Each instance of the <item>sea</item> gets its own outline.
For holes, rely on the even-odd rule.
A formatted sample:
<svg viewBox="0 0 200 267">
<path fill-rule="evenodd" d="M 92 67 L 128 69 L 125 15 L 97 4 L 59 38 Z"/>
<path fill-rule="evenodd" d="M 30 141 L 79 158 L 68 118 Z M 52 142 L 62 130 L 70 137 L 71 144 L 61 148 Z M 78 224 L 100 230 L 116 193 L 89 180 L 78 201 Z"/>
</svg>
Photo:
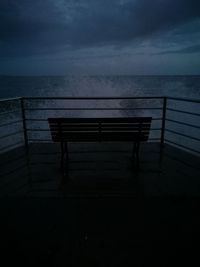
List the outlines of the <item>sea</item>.
<svg viewBox="0 0 200 267">
<path fill-rule="evenodd" d="M 24 76 L 0 76 L 0 98 L 18 97 L 25 96 L 100 96 L 169 96 L 193 98 L 200 98 L 200 76 L 119 76 L 114 76 L 38 76 L 34 77 Z"/>
<path fill-rule="evenodd" d="M 38 76 L 34 77 L 24 76 L 0 76 L 0 99 L 17 97 L 122 97 L 165 96 L 200 100 L 200 76 L 116 76 L 75 76 Z M 48 103 L 44 101 L 32 101 L 26 102 L 26 108 L 54 108 L 79 107 L 84 105 L 84 107 L 106 108 L 115 107 L 120 109 L 111 111 L 109 114 L 102 111 L 87 111 L 80 110 L 74 111 L 72 110 L 67 113 L 64 111 L 43 111 L 39 110 L 35 111 L 26 111 L 26 116 L 30 119 L 42 119 L 44 122 L 29 123 L 28 128 L 43 129 L 48 129 L 47 118 L 54 116 L 126 116 L 133 115 L 146 116 L 150 115 L 154 118 L 162 116 L 162 110 L 155 111 L 142 110 L 138 109 L 138 111 L 120 110 L 122 108 L 137 107 L 142 107 L 146 108 L 152 106 L 162 107 L 162 100 L 152 102 L 150 101 L 133 102 L 127 100 L 115 101 L 92 101 L 86 102 L 71 101 L 74 103 L 63 101 L 49 101 Z M 168 121 L 166 127 L 174 132 L 180 132 L 182 135 L 170 132 L 166 132 L 166 138 L 183 146 L 189 147 L 194 150 L 200 150 L 200 142 L 196 139 L 200 139 L 200 116 L 190 115 L 183 113 L 179 113 L 167 110 L 167 119 L 176 120 L 189 124 L 197 126 L 198 127 L 190 127 L 186 125 L 182 125 Z M 0 125 L 4 125 L 11 121 L 21 120 L 21 111 L 6 115 L 7 111 L 15 109 L 14 102 L 4 102 L 0 101 Z M 179 109 L 200 114 L 200 103 L 168 101 L 168 107 L 175 109 Z M 23 136 L 19 137 L 19 142 L 13 137 L 12 133 L 16 131 L 16 124 L 12 127 L 0 127 L 1 135 L 7 138 L 6 142 L 8 146 L 13 143 L 23 142 Z M 41 140 L 41 138 L 50 138 L 47 133 L 39 132 L 29 132 L 29 139 Z M 155 139 L 160 137 L 160 131 L 151 131 L 151 138 Z M 161 122 L 155 120 L 151 128 L 161 128 Z M 0 141 L 0 150 L 6 147 L 4 137 Z M 186 135 L 192 136 L 192 139 L 186 137 Z M 20 132 L 21 126 L 19 123 L 18 127 Z M 11 132 L 11 137 L 6 137 Z"/>
</svg>

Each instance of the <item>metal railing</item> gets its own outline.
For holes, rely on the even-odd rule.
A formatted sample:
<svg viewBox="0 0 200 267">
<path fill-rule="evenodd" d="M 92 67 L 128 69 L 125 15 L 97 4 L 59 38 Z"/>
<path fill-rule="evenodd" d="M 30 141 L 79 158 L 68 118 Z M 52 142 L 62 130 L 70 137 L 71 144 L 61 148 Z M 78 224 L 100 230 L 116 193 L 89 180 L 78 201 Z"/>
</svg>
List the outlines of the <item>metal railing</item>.
<svg viewBox="0 0 200 267">
<path fill-rule="evenodd" d="M 1 99 L 0 102 L 0 145 L 1 143 L 0 151 L 1 153 L 8 150 L 12 149 L 18 146 L 23 144 L 23 140 L 22 138 L 24 131 L 23 127 L 22 126 L 23 121 L 22 114 L 22 109 L 20 104 L 22 100 L 22 98 L 12 98 L 8 99 Z"/>
<path fill-rule="evenodd" d="M 30 156 L 30 148 L 32 144 L 42 142 L 46 143 L 52 142 L 47 121 L 48 117 L 81 116 L 120 116 L 124 117 L 129 116 L 144 116 L 148 115 L 152 116 L 152 121 L 151 134 L 149 140 L 151 142 L 157 142 L 159 146 L 160 163 L 162 160 L 164 144 L 166 143 L 199 156 L 200 154 L 200 100 L 170 97 L 156 96 L 158 97 L 25 97 L 0 100 L 0 156 L 18 147 L 24 147 L 22 153 L 14 158 L 9 156 L 6 161 L 1 162 L 0 166 L 9 166 L 10 162 L 23 160 L 20 166 L 15 169 L 4 172 L 0 176 L 4 176 L 13 171 L 20 171 L 26 167 L 26 172 L 29 178 L 28 183 L 32 184 L 30 167 L 31 163 Z"/>
<path fill-rule="evenodd" d="M 167 99 L 166 112 L 166 116 L 165 123 L 168 124 L 165 130 L 165 135 L 169 134 L 165 138 L 165 142 L 169 144 L 174 145 L 189 152 L 191 152 L 197 155 L 200 155 L 200 100 L 182 98 L 168 97 Z M 177 142 L 177 137 L 181 138 Z M 170 133 L 171 139 L 169 136 Z M 175 138 L 171 138 L 174 136 Z"/>
<path fill-rule="evenodd" d="M 162 148 L 165 142 L 178 146 L 183 149 L 200 154 L 199 150 L 187 146 L 165 136 L 168 133 L 175 136 L 180 136 L 195 141 L 200 142 L 199 135 L 194 137 L 194 129 L 198 132 L 200 125 L 197 120 L 192 119 L 193 123 L 190 122 L 193 117 L 200 118 L 200 107 L 199 109 L 200 100 L 169 97 L 161 97 L 159 96 L 155 97 L 27 97 L 7 99 L 0 100 L 0 118 L 2 122 L 0 125 L 0 129 L 4 129 L 1 133 L 0 140 L 8 139 L 10 137 L 14 140 L 17 135 L 21 135 L 21 140 L 17 142 L 3 142 L 6 144 L 0 147 L 0 152 L 2 152 L 22 144 L 22 138 L 27 152 L 29 144 L 33 142 L 51 142 L 51 139 L 41 138 L 43 132 L 50 132 L 47 123 L 47 117 L 52 116 L 79 116 L 86 111 L 93 115 L 95 111 L 97 116 L 99 112 L 113 112 L 117 111 L 117 116 L 129 116 L 135 114 L 151 114 L 153 121 L 159 123 L 154 123 L 151 129 L 151 132 L 161 132 L 154 137 L 150 137 L 150 141 L 160 142 L 160 147 Z M 182 106 L 175 107 L 169 102 L 180 103 L 192 103 L 198 106 L 195 111 L 186 109 Z M 172 125 L 181 125 L 188 129 L 189 129 L 189 132 L 177 131 L 176 127 L 169 128 Z M 183 114 L 189 116 L 187 121 L 181 119 L 177 114 Z M 40 138 L 33 137 L 31 133 L 40 133 Z M 103 104 L 109 104 L 109 106 L 97 106 L 97 102 Z M 96 106 L 87 106 L 93 102 Z M 122 101 L 127 101 L 122 105 L 121 106 Z M 87 104 L 84 107 L 81 103 Z M 6 106 L 2 109 L 2 104 Z M 118 100 L 118 104 L 116 107 L 115 105 Z M 5 103 L 9 103 L 9 105 L 5 105 Z M 78 107 L 76 104 L 78 101 Z M 72 103 L 76 106 L 71 105 Z"/>
<path fill-rule="evenodd" d="M 0 100 L 0 160 L 0 196 L 4 195 L 8 191 L 10 193 L 14 192 L 27 186 L 27 157 L 24 148 L 24 137 L 23 139 L 24 131 L 23 124 L 22 111 L 21 104 L 22 98 L 14 98 L 10 99 L 6 99 Z M 17 153 L 12 153 L 17 147 Z M 16 178 L 20 176 L 20 180 Z"/>
<path fill-rule="evenodd" d="M 100 102 L 104 101 L 104 103 L 110 101 L 122 101 L 126 100 L 130 101 L 149 100 L 155 100 L 163 101 L 163 97 L 142 97 L 144 98 L 136 97 L 133 98 L 129 97 L 67 97 L 55 97 L 57 98 L 49 97 L 38 97 L 34 98 L 23 98 L 24 105 L 24 109 L 26 114 L 26 121 L 28 137 L 27 137 L 29 142 L 43 142 L 41 141 L 51 142 L 51 138 L 49 139 L 32 137 L 31 133 L 36 132 L 41 134 L 43 132 L 49 132 L 49 128 L 47 124 L 47 118 L 50 116 L 75 116 L 82 116 L 83 112 L 88 112 L 89 116 L 94 115 L 94 111 L 98 117 L 98 112 L 103 113 L 107 112 L 107 114 L 112 111 L 116 113 L 121 116 L 127 116 L 127 113 L 137 111 L 140 113 L 146 111 L 162 111 L 163 109 L 162 104 L 158 107 L 123 107 L 122 106 L 112 107 L 113 103 L 109 104 L 109 107 L 102 107 L 93 106 L 88 107 L 88 103 L 93 102 L 94 105 L 98 104 L 94 101 Z M 160 112 L 159 117 L 153 117 L 153 121 L 162 121 L 162 115 Z M 82 106 L 69 106 L 70 102 L 72 103 L 76 105 L 75 101 L 76 102 L 81 101 L 81 105 Z M 162 131 L 161 126 L 156 128 L 152 128 L 151 131 Z M 42 104 L 42 107 L 36 107 L 34 103 L 38 104 L 41 100 Z M 150 140 L 159 141 L 161 138 L 159 137 Z M 42 128 L 37 128 L 39 123 Z M 47 106 L 50 101 L 51 105 Z M 35 123 L 38 125 L 34 128 Z M 60 101 L 65 102 L 64 105 Z M 122 114 L 126 111 L 126 115 Z M 48 100 L 48 103 L 43 103 Z M 84 103 L 87 106 L 83 106 Z M 113 113 L 112 116 L 116 116 Z M 51 106 L 54 105 L 54 107 Z"/>
</svg>

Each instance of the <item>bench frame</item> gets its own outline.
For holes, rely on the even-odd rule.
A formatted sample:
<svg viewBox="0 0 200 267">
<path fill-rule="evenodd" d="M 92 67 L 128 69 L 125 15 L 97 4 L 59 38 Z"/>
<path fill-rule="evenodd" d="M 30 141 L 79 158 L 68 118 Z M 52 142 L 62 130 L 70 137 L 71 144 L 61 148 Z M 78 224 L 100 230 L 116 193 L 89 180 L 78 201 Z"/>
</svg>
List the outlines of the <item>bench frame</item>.
<svg viewBox="0 0 200 267">
<path fill-rule="evenodd" d="M 129 142 L 133 143 L 133 147 L 132 151 L 133 163 L 136 159 L 136 170 L 139 170 L 140 164 L 139 153 L 140 147 L 140 143 L 143 142 L 148 141 L 149 134 L 151 125 L 152 117 L 125 117 L 117 118 L 112 118 L 48 118 L 52 139 L 55 142 L 59 142 L 61 146 L 61 160 L 60 164 L 62 172 L 64 175 L 67 173 L 65 167 L 67 164 L 69 159 L 68 142 Z"/>
</svg>

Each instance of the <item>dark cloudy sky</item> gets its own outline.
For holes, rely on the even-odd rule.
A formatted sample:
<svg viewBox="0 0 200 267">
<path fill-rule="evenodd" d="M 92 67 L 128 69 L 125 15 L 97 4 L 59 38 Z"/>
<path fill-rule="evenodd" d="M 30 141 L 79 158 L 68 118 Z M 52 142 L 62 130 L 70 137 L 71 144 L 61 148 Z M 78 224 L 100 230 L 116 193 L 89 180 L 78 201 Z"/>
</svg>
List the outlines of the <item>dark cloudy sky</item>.
<svg viewBox="0 0 200 267">
<path fill-rule="evenodd" d="M 127 75 L 154 74 L 200 74 L 200 0 L 0 0 L 0 74 L 29 75 L 51 75 L 80 74 L 85 75 L 92 74 L 123 74 Z"/>
</svg>

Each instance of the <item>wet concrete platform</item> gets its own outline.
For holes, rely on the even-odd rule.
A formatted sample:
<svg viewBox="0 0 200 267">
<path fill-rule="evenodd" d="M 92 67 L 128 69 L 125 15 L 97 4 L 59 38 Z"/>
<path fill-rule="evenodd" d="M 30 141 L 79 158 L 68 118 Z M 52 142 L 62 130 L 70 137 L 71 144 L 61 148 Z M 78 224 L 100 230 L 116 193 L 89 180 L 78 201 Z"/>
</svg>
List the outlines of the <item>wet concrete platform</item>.
<svg viewBox="0 0 200 267">
<path fill-rule="evenodd" d="M 154 143 L 142 145 L 140 155 L 141 167 L 139 173 L 135 169 L 131 153 L 132 149 L 132 144 L 117 143 L 85 143 L 81 144 L 73 143 L 69 143 L 69 158 L 67 166 L 68 175 L 63 177 L 60 167 L 60 149 L 59 145 L 51 144 L 31 144 L 29 152 L 28 163 L 26 154 L 23 148 L 19 148 L 1 155 L 1 173 L 0 192 L 2 196 L 23 196 L 48 197 L 93 196 L 150 196 L 200 196 L 200 158 L 172 146 L 165 145 L 162 164 L 160 164 L 159 144 Z"/>
<path fill-rule="evenodd" d="M 131 146 L 122 144 L 70 144 L 69 178 L 64 182 L 59 169 L 60 154 L 58 146 L 50 144 L 35 144 L 30 147 L 30 168 L 27 168 L 24 150 L 20 148 L 1 156 L 1 189 L 2 197 L 0 201 L 1 220 L 0 225 L 0 237 L 1 261 L 5 262 L 5 266 L 11 266 L 13 259 L 16 265 L 37 266 L 41 265 L 54 266 L 165 266 L 188 264 L 189 266 L 199 264 L 200 212 L 200 199 L 199 158 L 170 146 L 166 145 L 162 168 L 159 164 L 159 146 L 155 144 L 149 144 L 142 146 L 141 157 L 141 170 L 138 174 L 133 167 L 131 155 Z"/>
</svg>

